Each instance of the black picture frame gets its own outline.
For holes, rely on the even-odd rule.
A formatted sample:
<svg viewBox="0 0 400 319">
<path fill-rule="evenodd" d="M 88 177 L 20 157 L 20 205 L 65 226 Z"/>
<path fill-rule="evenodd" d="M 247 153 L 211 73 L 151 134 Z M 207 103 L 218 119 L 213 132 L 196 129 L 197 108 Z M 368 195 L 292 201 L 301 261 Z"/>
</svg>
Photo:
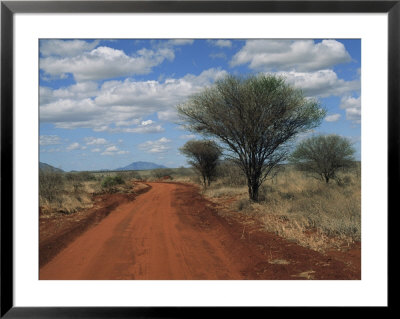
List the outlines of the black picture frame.
<svg viewBox="0 0 400 319">
<path fill-rule="evenodd" d="M 1 317 L 10 318 L 179 318 L 204 317 L 210 315 L 220 316 L 241 315 L 252 317 L 261 313 L 278 314 L 281 310 L 274 307 L 227 308 L 223 307 L 212 308 L 208 307 L 104 307 L 14 307 L 13 298 L 13 133 L 13 17 L 15 13 L 116 13 L 131 12 L 144 13 L 148 12 L 171 13 L 219 13 L 226 12 L 249 13 L 265 12 L 272 13 L 388 13 L 388 19 L 388 172 L 388 218 L 392 217 L 389 213 L 397 208 L 399 183 L 399 160 L 400 128 L 399 124 L 400 70 L 400 1 L 369 1 L 361 0 L 359 1 L 1 1 L 1 283 Z M 297 316 L 308 309 L 296 308 Z M 339 309 L 335 308 L 330 310 L 334 313 Z M 390 241 L 388 237 L 388 246 L 390 252 Z M 382 307 L 389 309 L 390 303 L 389 297 L 388 307 Z"/>
</svg>

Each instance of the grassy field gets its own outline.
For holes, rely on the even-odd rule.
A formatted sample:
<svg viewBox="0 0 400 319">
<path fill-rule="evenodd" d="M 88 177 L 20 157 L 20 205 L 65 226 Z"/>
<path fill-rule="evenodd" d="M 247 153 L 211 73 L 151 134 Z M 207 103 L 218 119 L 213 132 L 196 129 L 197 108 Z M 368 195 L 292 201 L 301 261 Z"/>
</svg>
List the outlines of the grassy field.
<svg viewBox="0 0 400 319">
<path fill-rule="evenodd" d="M 287 167 L 274 178 L 263 183 L 260 190 L 260 201 L 256 203 L 249 201 L 247 186 L 244 176 L 235 179 L 229 175 L 218 178 L 205 192 L 205 196 L 216 201 L 234 196 L 235 200 L 231 202 L 230 209 L 239 212 L 250 215 L 261 221 L 267 231 L 274 232 L 280 236 L 317 251 L 324 251 L 332 248 L 336 249 L 348 246 L 357 241 L 361 241 L 361 182 L 360 165 L 346 172 L 341 172 L 338 181 L 332 181 L 328 184 L 297 171 L 291 167 Z"/>
</svg>

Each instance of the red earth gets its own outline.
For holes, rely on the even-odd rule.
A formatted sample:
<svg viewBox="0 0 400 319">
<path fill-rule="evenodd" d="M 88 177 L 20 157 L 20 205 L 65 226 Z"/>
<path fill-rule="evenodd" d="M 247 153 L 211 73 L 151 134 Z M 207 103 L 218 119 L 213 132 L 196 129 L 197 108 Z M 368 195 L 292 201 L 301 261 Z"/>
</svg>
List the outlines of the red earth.
<svg viewBox="0 0 400 319">
<path fill-rule="evenodd" d="M 221 214 L 215 205 L 205 199 L 194 185 L 175 183 L 152 182 L 141 194 L 132 195 L 108 194 L 79 221 L 61 222 L 58 231 L 51 232 L 55 224 L 52 220 L 41 220 L 40 229 L 40 269 L 39 278 L 43 280 L 56 279 L 91 280 L 120 280 L 124 279 L 167 280 L 183 279 L 194 280 L 259 279 L 270 280 L 319 279 L 361 280 L 361 248 L 359 244 L 347 252 L 331 252 L 324 254 L 305 248 L 263 230 L 261 225 L 254 221 L 249 223 L 247 217 L 237 213 Z"/>
</svg>

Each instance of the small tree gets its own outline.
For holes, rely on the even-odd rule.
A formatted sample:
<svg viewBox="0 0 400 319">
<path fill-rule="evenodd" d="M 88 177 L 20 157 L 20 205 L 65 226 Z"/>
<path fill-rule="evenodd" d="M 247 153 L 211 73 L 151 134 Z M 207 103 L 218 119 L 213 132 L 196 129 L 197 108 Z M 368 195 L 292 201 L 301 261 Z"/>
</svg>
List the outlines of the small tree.
<svg viewBox="0 0 400 319">
<path fill-rule="evenodd" d="M 228 76 L 216 82 L 213 87 L 205 89 L 201 92 L 190 97 L 187 102 L 177 107 L 180 115 L 187 129 L 204 135 L 217 137 L 226 147 L 229 153 L 227 154 L 242 170 L 246 176 L 250 200 L 258 201 L 258 190 L 262 183 L 278 164 L 285 159 L 288 151 L 287 145 L 297 134 L 306 131 L 319 125 L 326 113 L 316 100 L 306 98 L 301 91 L 287 84 L 283 78 L 271 75 L 258 75 L 245 78 L 232 76 Z"/>
<path fill-rule="evenodd" d="M 335 135 L 321 135 L 312 137 L 301 142 L 289 158 L 290 162 L 296 166 L 299 170 L 315 174 L 318 178 L 328 183 L 330 179 L 336 179 L 338 170 L 351 167 L 354 163 L 353 155 L 355 151 L 348 139 Z"/>
<path fill-rule="evenodd" d="M 221 155 L 221 150 L 219 146 L 214 142 L 209 140 L 191 140 L 186 143 L 181 149 L 180 147 L 180 152 L 186 156 L 191 160 L 187 161 L 192 165 L 196 172 L 201 176 L 203 183 L 204 187 L 209 186 L 212 180 L 216 175 L 216 169 L 219 159 Z"/>
</svg>

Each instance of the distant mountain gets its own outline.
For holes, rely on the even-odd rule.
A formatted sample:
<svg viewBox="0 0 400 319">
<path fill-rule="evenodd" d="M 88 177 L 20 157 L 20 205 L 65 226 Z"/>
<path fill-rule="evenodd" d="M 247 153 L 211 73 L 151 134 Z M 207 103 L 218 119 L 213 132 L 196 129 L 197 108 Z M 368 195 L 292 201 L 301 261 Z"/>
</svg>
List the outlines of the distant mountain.
<svg viewBox="0 0 400 319">
<path fill-rule="evenodd" d="M 131 170 L 148 170 L 160 168 L 167 168 L 166 166 L 160 165 L 150 162 L 134 162 L 124 167 L 118 168 L 114 170 L 120 171 Z"/>
<path fill-rule="evenodd" d="M 39 170 L 53 172 L 64 172 L 63 170 L 50 165 L 42 162 L 39 162 Z"/>
</svg>

